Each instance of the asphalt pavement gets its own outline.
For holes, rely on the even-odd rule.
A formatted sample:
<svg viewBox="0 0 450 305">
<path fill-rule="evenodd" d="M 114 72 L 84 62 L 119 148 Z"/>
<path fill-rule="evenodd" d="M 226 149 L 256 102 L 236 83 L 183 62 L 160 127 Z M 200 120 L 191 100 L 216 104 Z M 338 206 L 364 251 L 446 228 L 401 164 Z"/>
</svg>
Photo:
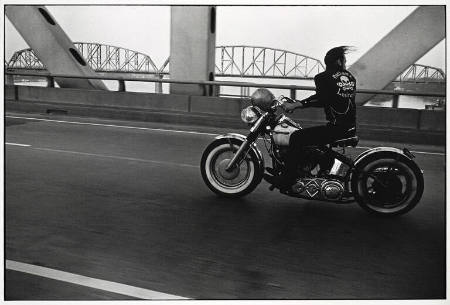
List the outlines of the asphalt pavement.
<svg viewBox="0 0 450 305">
<path fill-rule="evenodd" d="M 441 299 L 446 297 L 446 199 L 445 147 L 405 145 L 416 154 L 416 161 L 424 169 L 425 187 L 423 198 L 416 208 L 402 217 L 383 219 L 369 215 L 356 204 L 341 205 L 290 198 L 268 190 L 268 183 L 262 182 L 253 193 L 241 199 L 228 200 L 215 196 L 202 181 L 199 165 L 202 152 L 215 135 L 226 131 L 219 128 L 211 128 L 19 113 L 5 113 L 5 257 L 7 261 L 5 275 L 5 300 L 84 300 L 153 298 L 158 299 L 186 298 L 194 299 Z M 356 155 L 368 147 L 381 146 L 406 146 L 392 143 L 362 141 L 358 148 L 348 150 L 351 155 Z"/>
</svg>

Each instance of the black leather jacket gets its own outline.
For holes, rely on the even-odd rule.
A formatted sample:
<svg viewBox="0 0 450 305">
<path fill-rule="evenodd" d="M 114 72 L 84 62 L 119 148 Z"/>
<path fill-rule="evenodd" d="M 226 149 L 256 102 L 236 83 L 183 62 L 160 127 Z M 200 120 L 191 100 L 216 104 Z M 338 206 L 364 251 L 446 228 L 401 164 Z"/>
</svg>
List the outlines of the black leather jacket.
<svg viewBox="0 0 450 305">
<path fill-rule="evenodd" d="M 316 75 L 314 79 L 316 87 L 316 94 L 302 101 L 305 107 L 324 107 L 326 118 L 331 125 L 346 126 L 351 127 L 356 125 L 356 109 L 355 100 L 356 80 L 350 72 L 346 70 L 334 71 L 327 70 Z"/>
</svg>

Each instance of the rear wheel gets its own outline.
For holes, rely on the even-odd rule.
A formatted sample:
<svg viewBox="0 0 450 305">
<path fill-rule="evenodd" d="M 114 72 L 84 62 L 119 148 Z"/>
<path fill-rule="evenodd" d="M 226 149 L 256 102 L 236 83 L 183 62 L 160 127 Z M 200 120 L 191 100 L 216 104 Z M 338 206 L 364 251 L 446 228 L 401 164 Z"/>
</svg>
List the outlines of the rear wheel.
<svg viewBox="0 0 450 305">
<path fill-rule="evenodd" d="M 229 170 L 225 169 L 243 142 L 236 139 L 221 139 L 210 144 L 206 149 L 203 154 L 201 162 L 201 174 L 206 184 L 212 191 L 221 196 L 228 197 L 241 197 L 253 191 L 260 182 L 262 178 L 262 176 L 257 155 L 251 149 L 246 157 L 233 168 Z"/>
<path fill-rule="evenodd" d="M 423 176 L 420 170 L 414 162 L 406 158 L 390 157 L 384 157 L 363 161 L 363 164 L 358 165 L 358 173 L 354 176 L 352 188 L 356 198 L 360 206 L 369 212 L 384 216 L 393 216 L 403 214 L 415 207 L 422 197 L 424 186 Z"/>
</svg>

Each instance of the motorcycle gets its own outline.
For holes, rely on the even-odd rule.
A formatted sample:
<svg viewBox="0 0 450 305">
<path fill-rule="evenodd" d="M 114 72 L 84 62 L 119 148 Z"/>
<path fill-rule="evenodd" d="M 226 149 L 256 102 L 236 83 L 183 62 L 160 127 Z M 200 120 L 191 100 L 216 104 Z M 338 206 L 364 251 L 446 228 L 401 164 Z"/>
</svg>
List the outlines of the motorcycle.
<svg viewBox="0 0 450 305">
<path fill-rule="evenodd" d="M 351 203 L 356 201 L 362 208 L 371 213 L 382 216 L 391 216 L 404 214 L 416 206 L 422 197 L 424 186 L 423 172 L 414 161 L 414 156 L 407 148 L 379 147 L 366 150 L 353 159 L 345 153 L 345 147 L 356 147 L 359 140 L 356 135 L 323 145 L 306 147 L 297 170 L 298 176 L 290 191 L 282 193 L 292 197 L 340 203 Z M 241 115 L 242 120 L 251 126 L 249 134 L 245 136 L 234 133 L 219 135 L 204 150 L 201 160 L 201 175 L 206 184 L 216 195 L 233 198 L 240 197 L 251 193 L 261 182 L 266 171 L 275 175 L 282 172 L 291 134 L 303 127 L 278 110 L 283 103 L 294 101 L 282 96 L 275 100 L 268 89 L 259 89 L 252 95 L 251 105 L 242 110 Z M 260 137 L 263 141 L 271 160 L 272 168 L 266 168 L 264 158 L 256 143 Z M 270 190 L 275 189 L 272 184 Z"/>
</svg>

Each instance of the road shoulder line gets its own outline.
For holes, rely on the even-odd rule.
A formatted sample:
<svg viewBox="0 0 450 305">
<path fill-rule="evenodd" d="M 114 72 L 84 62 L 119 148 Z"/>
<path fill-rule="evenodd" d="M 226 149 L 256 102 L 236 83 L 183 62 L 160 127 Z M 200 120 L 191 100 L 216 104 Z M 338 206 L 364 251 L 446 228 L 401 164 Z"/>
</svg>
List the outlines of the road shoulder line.
<svg viewBox="0 0 450 305">
<path fill-rule="evenodd" d="M 27 144 L 13 143 L 9 142 L 5 142 L 6 145 L 16 146 L 25 147 L 31 147 L 31 145 Z"/>
<path fill-rule="evenodd" d="M 6 260 L 6 269 L 35 275 L 56 280 L 93 288 L 124 295 L 142 299 L 159 300 L 187 299 L 180 296 L 168 294 L 146 289 L 109 281 L 93 278 L 49 268 L 10 260 Z"/>
</svg>

